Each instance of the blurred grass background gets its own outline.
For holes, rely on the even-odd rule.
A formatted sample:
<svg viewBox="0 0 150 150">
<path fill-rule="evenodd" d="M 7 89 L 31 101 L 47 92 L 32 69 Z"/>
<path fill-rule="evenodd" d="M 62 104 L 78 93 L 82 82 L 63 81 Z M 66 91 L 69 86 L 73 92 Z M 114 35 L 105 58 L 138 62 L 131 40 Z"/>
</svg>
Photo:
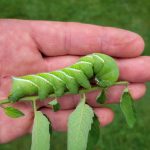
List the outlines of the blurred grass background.
<svg viewBox="0 0 150 150">
<path fill-rule="evenodd" d="M 0 0 L 0 18 L 7 18 L 30 19 L 50 20 L 59 21 L 71 21 L 87 23 L 95 24 L 100 25 L 117 27 L 122 28 L 136 32 L 140 34 L 144 38 L 146 45 L 143 55 L 150 55 L 150 17 L 149 19 L 150 11 L 150 4 L 149 0 L 85 0 Z M 136 102 L 136 107 L 138 120 L 137 125 L 132 129 L 128 129 L 122 116 L 120 113 L 118 106 L 113 106 L 113 108 L 116 113 L 115 121 L 111 124 L 106 127 L 102 128 L 102 132 L 101 139 L 97 146 L 96 150 L 149 150 L 150 148 L 150 109 L 150 84 L 147 84 L 148 88 L 147 93 L 143 99 L 144 100 Z M 0 145 L 0 150 L 30 150 L 30 141 L 31 139 L 30 134 L 8 144 Z M 54 133 L 53 137 L 52 146 L 52 150 L 66 150 L 66 133 Z"/>
</svg>

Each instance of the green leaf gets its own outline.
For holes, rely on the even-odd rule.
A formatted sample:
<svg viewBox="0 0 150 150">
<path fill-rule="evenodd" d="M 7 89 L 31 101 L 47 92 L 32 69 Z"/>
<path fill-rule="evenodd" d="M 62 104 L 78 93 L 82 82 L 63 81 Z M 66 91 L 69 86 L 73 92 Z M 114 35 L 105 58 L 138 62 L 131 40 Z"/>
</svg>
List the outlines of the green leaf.
<svg viewBox="0 0 150 150">
<path fill-rule="evenodd" d="M 71 115 L 69 116 L 68 127 L 68 150 L 86 150 L 88 139 L 88 135 L 91 128 L 91 126 L 93 119 L 94 114 L 92 108 L 86 104 L 84 99 L 82 99 L 82 100 Z"/>
<path fill-rule="evenodd" d="M 124 115 L 129 126 L 130 127 L 132 128 L 134 125 L 136 121 L 135 111 L 134 106 L 133 100 L 128 90 L 129 89 L 125 89 L 122 95 L 120 103 L 120 107 Z"/>
<path fill-rule="evenodd" d="M 50 124 L 48 120 L 40 111 L 36 111 L 35 114 L 34 122 L 33 126 L 32 135 L 32 141 L 31 150 L 49 150 L 50 148 L 50 139 L 49 126 Z"/>
<path fill-rule="evenodd" d="M 102 90 L 99 95 L 98 95 L 96 99 L 97 103 L 102 104 L 104 104 L 106 100 L 106 94 L 105 90 L 107 89 L 102 89 Z"/>
<path fill-rule="evenodd" d="M 17 109 L 12 107 L 5 107 L 4 110 L 5 114 L 10 117 L 13 118 L 18 118 L 24 116 L 24 113 Z"/>
<path fill-rule="evenodd" d="M 54 112 L 55 112 L 59 110 L 60 110 L 60 105 L 57 100 L 58 99 L 53 99 L 55 100 L 50 101 L 48 104 L 52 106 Z"/>
<path fill-rule="evenodd" d="M 94 150 L 95 149 L 95 145 L 98 143 L 100 136 L 100 124 L 98 119 L 96 115 L 94 115 L 93 121 L 91 129 L 89 133 L 88 139 L 87 150 Z"/>
</svg>

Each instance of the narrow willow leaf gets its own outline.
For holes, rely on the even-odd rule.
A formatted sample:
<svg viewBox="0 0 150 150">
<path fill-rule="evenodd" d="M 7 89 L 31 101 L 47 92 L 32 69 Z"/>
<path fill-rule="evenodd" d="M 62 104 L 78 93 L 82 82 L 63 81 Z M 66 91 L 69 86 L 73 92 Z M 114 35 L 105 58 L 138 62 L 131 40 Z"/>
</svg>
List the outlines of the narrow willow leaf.
<svg viewBox="0 0 150 150">
<path fill-rule="evenodd" d="M 40 111 L 36 111 L 35 114 L 34 122 L 33 126 L 32 135 L 32 141 L 31 150 L 49 150 L 50 148 L 50 139 L 49 126 L 50 124 L 48 120 Z"/>
<path fill-rule="evenodd" d="M 128 90 L 129 89 L 125 89 L 122 95 L 120 102 L 120 107 L 124 115 L 129 126 L 130 127 L 132 128 L 134 125 L 136 121 L 135 111 L 134 107 L 134 103 L 132 98 Z"/>
<path fill-rule="evenodd" d="M 88 135 L 91 128 L 91 126 L 93 119 L 94 113 L 91 107 L 86 104 L 85 105 L 85 100 L 82 100 L 76 108 L 74 112 L 70 115 L 68 123 L 68 150 L 86 150 L 88 139 Z"/>
<path fill-rule="evenodd" d="M 93 121 L 91 129 L 89 133 L 88 139 L 87 150 L 94 150 L 95 149 L 95 145 L 98 143 L 100 136 L 100 124 L 98 119 L 96 115 L 94 115 Z"/>
<path fill-rule="evenodd" d="M 5 107 L 4 110 L 5 114 L 10 117 L 13 118 L 18 118 L 24 116 L 24 113 L 17 109 L 12 107 Z"/>
<path fill-rule="evenodd" d="M 43 114 L 47 119 L 49 122 L 49 132 L 51 136 L 53 132 L 52 129 L 51 122 L 49 118 L 44 114 Z"/>
<path fill-rule="evenodd" d="M 106 100 L 106 94 L 105 90 L 107 89 L 102 89 L 102 90 L 99 95 L 98 95 L 96 99 L 97 103 L 102 104 L 104 104 Z"/>
<path fill-rule="evenodd" d="M 55 100 L 50 101 L 48 104 L 52 106 L 54 112 L 55 112 L 59 110 L 60 110 L 60 105 L 57 100 L 58 99 L 53 99 Z"/>
</svg>

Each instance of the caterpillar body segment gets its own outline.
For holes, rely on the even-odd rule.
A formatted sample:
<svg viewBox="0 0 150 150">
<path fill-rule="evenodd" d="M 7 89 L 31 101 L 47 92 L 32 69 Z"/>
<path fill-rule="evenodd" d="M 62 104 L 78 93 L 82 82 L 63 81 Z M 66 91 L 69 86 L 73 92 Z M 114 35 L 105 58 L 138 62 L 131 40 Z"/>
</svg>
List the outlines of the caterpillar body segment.
<svg viewBox="0 0 150 150">
<path fill-rule="evenodd" d="M 89 81 L 85 74 L 84 75 L 83 71 L 77 69 L 71 68 L 67 68 L 63 69 L 64 72 L 75 78 L 78 84 L 87 89 L 91 88 L 90 82 Z"/>
<path fill-rule="evenodd" d="M 75 78 L 67 74 L 61 70 L 56 71 L 50 73 L 55 75 L 65 82 L 66 86 L 66 87 L 70 93 L 75 94 L 77 94 L 79 90 L 79 85 L 75 79 Z"/>
<path fill-rule="evenodd" d="M 117 65 L 114 59 L 111 57 L 107 55 L 101 54 L 97 54 L 105 61 L 104 63 L 104 67 L 102 67 L 102 69 L 96 74 L 96 78 L 100 80 L 112 81 L 113 82 L 117 81 L 119 77 L 119 70 Z"/>
<path fill-rule="evenodd" d="M 42 77 L 51 83 L 52 87 L 53 85 L 54 92 L 57 98 L 58 97 L 59 97 L 63 95 L 65 90 L 66 84 L 65 86 L 65 82 L 55 75 L 54 75 L 50 73 L 39 73 L 41 74 L 37 74 L 37 75 Z"/>
<path fill-rule="evenodd" d="M 25 79 L 31 81 L 37 85 L 38 87 L 38 95 L 41 100 L 45 99 L 49 96 L 48 95 L 53 93 L 54 91 L 53 86 L 49 81 L 44 78 L 40 76 L 34 75 L 27 75 L 20 78 Z"/>
<path fill-rule="evenodd" d="M 13 101 L 16 101 L 26 96 L 37 95 L 38 95 L 40 99 L 44 99 L 48 97 L 51 94 L 55 94 L 56 98 L 57 97 L 63 96 L 65 92 L 68 92 L 72 94 L 76 94 L 79 92 L 80 88 L 85 89 L 90 89 L 92 85 L 91 84 L 91 80 L 95 80 L 96 84 L 101 85 L 98 83 L 111 83 L 117 81 L 119 76 L 119 72 L 118 67 L 114 59 L 107 55 L 98 53 L 94 53 L 80 58 L 78 62 L 74 64 L 69 67 L 59 70 L 47 73 L 41 73 L 34 75 L 29 75 L 16 78 L 13 78 L 13 87 L 10 94 L 9 99 Z"/>
<path fill-rule="evenodd" d="M 38 86 L 34 83 L 31 81 L 19 78 L 14 77 L 12 78 L 13 82 L 12 88 L 11 92 L 9 96 L 9 100 L 12 101 L 17 101 L 21 98 L 26 96 L 30 96 L 35 95 L 38 93 Z"/>
<path fill-rule="evenodd" d="M 94 55 L 88 55 L 80 58 L 79 61 L 79 62 L 82 61 L 88 62 L 92 64 L 93 66 L 93 70 L 94 74 L 96 74 L 103 68 L 104 64 L 104 60 L 96 54 L 92 54 Z"/>
<path fill-rule="evenodd" d="M 80 61 L 78 62 L 75 64 L 74 64 L 71 66 L 70 67 L 75 69 L 82 70 L 82 71 L 86 76 L 89 80 L 90 79 L 94 76 L 93 67 L 93 65 L 89 62 L 84 61 Z"/>
</svg>

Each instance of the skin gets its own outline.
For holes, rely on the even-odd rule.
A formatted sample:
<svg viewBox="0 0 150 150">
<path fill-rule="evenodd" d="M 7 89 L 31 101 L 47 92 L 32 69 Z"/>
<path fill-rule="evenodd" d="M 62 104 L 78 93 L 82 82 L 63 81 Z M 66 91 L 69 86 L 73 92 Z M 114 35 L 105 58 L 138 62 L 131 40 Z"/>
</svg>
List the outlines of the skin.
<svg viewBox="0 0 150 150">
<path fill-rule="evenodd" d="M 138 34 L 125 30 L 115 28 L 98 26 L 78 23 L 55 22 L 41 21 L 6 20 L 0 20 L 0 101 L 8 96 L 8 92 L 11 86 L 11 76 L 18 76 L 61 69 L 74 63 L 78 60 L 80 56 L 95 52 L 100 52 L 115 57 L 120 70 L 120 80 L 126 80 L 130 82 L 129 88 L 132 96 L 135 100 L 140 98 L 145 94 L 146 88 L 144 83 L 150 80 L 150 57 L 146 56 L 140 56 L 144 48 L 144 41 Z M 13 105 L 25 113 L 24 117 L 16 119 L 12 119 L 6 116 L 0 107 L 0 143 L 5 143 L 30 132 L 31 132 L 33 120 L 33 111 L 30 103 L 20 102 Z M 68 95 L 59 99 L 62 109 L 55 113 L 47 107 L 48 100 L 42 102 L 38 102 L 38 108 L 50 118 L 53 128 L 58 131 L 62 131 L 66 130 L 68 117 L 78 103 L 79 95 Z M 92 106 L 98 117 L 102 125 L 103 126 L 108 124 L 113 120 L 114 114 L 109 108 L 102 108 L 95 102 L 95 98 L 98 92 L 96 91 L 87 94 L 87 102 Z M 117 103 L 124 88 L 124 86 L 114 86 L 109 89 L 107 93 L 107 103 Z"/>
</svg>

